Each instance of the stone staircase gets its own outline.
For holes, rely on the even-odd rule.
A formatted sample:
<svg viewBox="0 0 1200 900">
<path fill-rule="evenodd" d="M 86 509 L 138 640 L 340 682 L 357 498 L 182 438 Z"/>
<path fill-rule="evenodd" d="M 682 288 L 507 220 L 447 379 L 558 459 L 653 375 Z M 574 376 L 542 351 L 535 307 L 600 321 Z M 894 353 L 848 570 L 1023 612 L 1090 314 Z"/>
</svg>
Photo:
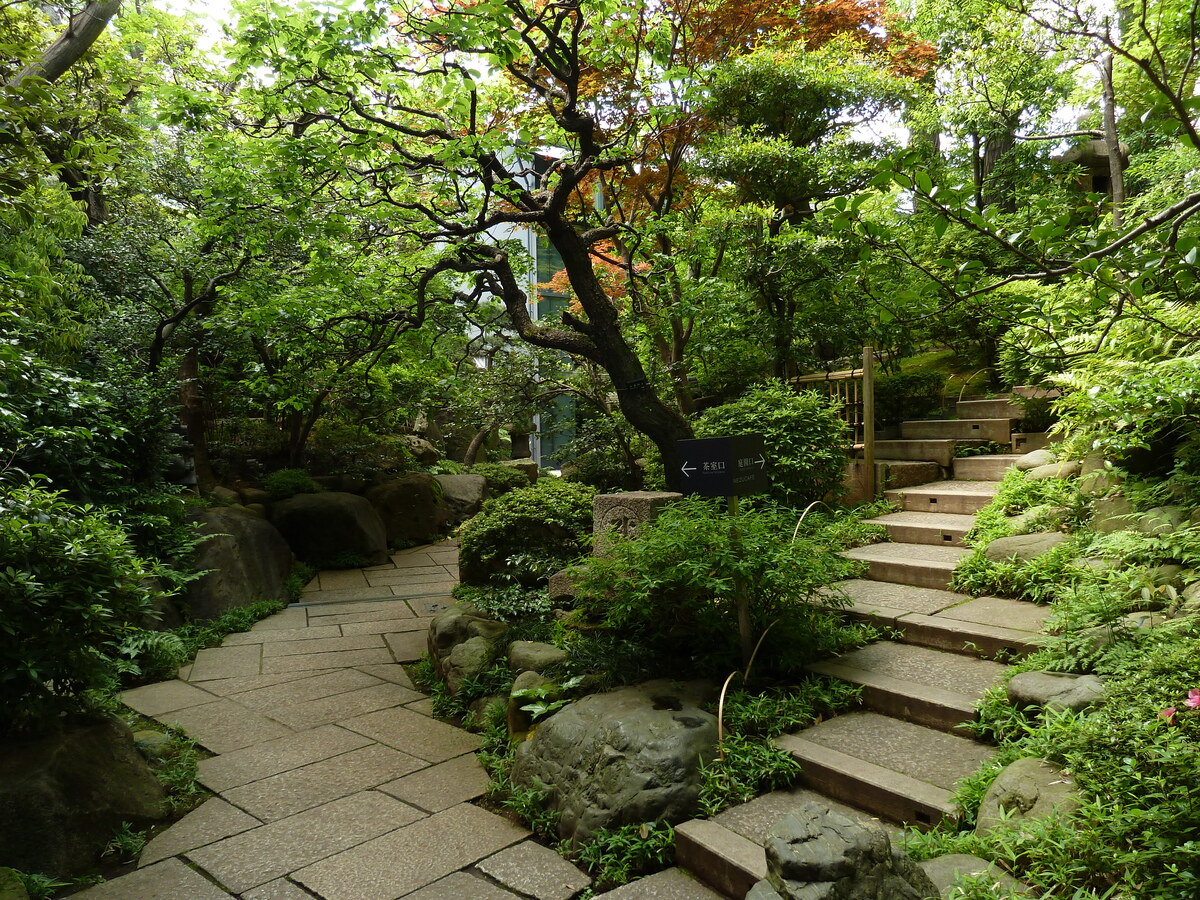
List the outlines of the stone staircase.
<svg viewBox="0 0 1200 900">
<path fill-rule="evenodd" d="M 1009 398 L 959 401 L 956 418 L 902 423 L 900 440 L 877 442 L 877 452 L 885 466 L 903 463 L 925 466 L 931 482 L 889 489 L 884 494 L 900 510 L 869 520 L 885 527 L 891 542 L 853 549 L 845 554 L 867 564 L 866 575 L 830 587 L 850 599 L 849 615 L 884 628 L 893 638 L 811 665 L 812 671 L 862 686 L 862 707 L 776 740 L 804 766 L 799 787 L 767 795 L 708 820 L 694 820 L 677 826 L 677 862 L 715 890 L 738 900 L 767 872 L 763 845 L 768 829 L 790 806 L 811 798 L 831 802 L 842 811 L 883 822 L 928 827 L 956 814 L 953 785 L 991 757 L 993 749 L 969 738 L 963 726 L 975 718 L 974 705 L 1006 668 L 993 657 L 1026 653 L 1036 647 L 1047 610 L 1034 604 L 991 597 L 974 598 L 949 591 L 951 572 L 967 551 L 961 540 L 1017 455 L 1009 454 L 953 458 L 956 444 L 993 440 L 1008 445 L 1020 410 Z"/>
</svg>

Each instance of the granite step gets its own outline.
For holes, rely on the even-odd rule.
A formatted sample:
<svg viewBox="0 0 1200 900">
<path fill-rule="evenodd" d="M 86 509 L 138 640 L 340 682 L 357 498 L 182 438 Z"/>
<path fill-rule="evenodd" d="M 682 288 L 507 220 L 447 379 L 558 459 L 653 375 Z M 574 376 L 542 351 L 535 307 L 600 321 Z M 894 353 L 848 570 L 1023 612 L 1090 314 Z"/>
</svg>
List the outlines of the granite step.
<svg viewBox="0 0 1200 900">
<path fill-rule="evenodd" d="M 1010 439 L 1014 418 L 990 418 L 988 419 L 964 419 L 916 420 L 903 422 L 900 427 L 901 438 L 907 440 L 935 438 L 948 439 L 970 439 L 1008 443 Z"/>
<path fill-rule="evenodd" d="M 990 481 L 962 481 L 954 480 L 930 483 L 912 488 L 885 492 L 885 498 L 901 507 L 903 510 L 960 514 L 975 513 L 991 502 L 998 489 L 998 483 Z"/>
<path fill-rule="evenodd" d="M 1006 396 L 997 398 L 979 399 L 969 399 L 959 400 L 956 404 L 955 412 L 960 420 L 973 419 L 1021 419 L 1024 415 L 1024 409 L 1020 403 Z"/>
<path fill-rule="evenodd" d="M 952 467 L 954 480 L 1000 481 L 1021 454 L 998 454 L 956 458 Z"/>
<path fill-rule="evenodd" d="M 905 460 L 881 459 L 877 457 L 875 461 L 877 490 L 900 490 L 942 479 L 943 468 L 938 462 L 926 460 Z"/>
<path fill-rule="evenodd" d="M 966 548 L 904 543 L 885 543 L 850 549 L 843 552 L 843 556 L 868 563 L 867 577 L 873 580 L 913 585 L 920 587 L 945 589 L 949 587 L 953 571 L 958 562 L 970 552 Z"/>
<path fill-rule="evenodd" d="M 997 681 L 1006 667 L 998 663 L 929 648 L 885 641 L 872 644 L 833 658 L 814 663 L 808 667 L 812 672 L 840 679 L 861 686 L 864 705 L 875 712 L 945 732 L 961 732 L 963 724 L 976 721 L 975 706 L 984 693 Z"/>
<path fill-rule="evenodd" d="M 892 542 L 945 546 L 962 546 L 962 536 L 975 524 L 975 517 L 970 515 L 929 512 L 903 511 L 863 520 L 867 523 L 884 526 Z"/>
<path fill-rule="evenodd" d="M 935 438 L 919 440 L 876 440 L 875 445 L 875 455 L 879 458 L 899 460 L 932 461 L 946 468 L 950 467 L 954 458 L 955 440 Z"/>
<path fill-rule="evenodd" d="M 771 792 L 724 811 L 709 820 L 694 820 L 677 826 L 676 863 L 710 887 L 719 887 L 725 897 L 742 897 L 766 870 L 765 845 L 771 828 L 788 813 L 807 803 L 818 803 L 844 815 L 887 832 L 895 844 L 902 838 L 903 830 L 857 809 L 802 787 L 795 787 Z M 693 900 L 702 894 L 678 894 L 678 900 Z M 663 899 L 657 894 L 646 894 L 647 898 Z"/>
<path fill-rule="evenodd" d="M 831 587 L 850 598 L 849 614 L 856 619 L 869 622 L 898 634 L 903 642 L 953 652 L 992 658 L 1002 655 L 1025 655 L 1036 649 L 1043 638 L 1040 633 L 1050 608 L 1022 601 L 991 597 L 975 597 L 943 590 L 867 580 L 854 579 L 837 583 Z"/>
<path fill-rule="evenodd" d="M 994 755 L 994 749 L 968 739 L 865 710 L 837 716 L 807 729 L 775 739 L 776 744 L 793 755 L 803 766 L 801 781 L 803 786 L 888 820 L 928 829 L 944 819 L 956 819 L 958 812 L 952 793 L 956 782 L 972 773 Z"/>
<path fill-rule="evenodd" d="M 1049 435 L 1044 432 L 1036 432 L 1032 433 L 1013 433 L 1011 437 L 1011 450 L 1017 454 L 1024 454 L 1049 447 L 1051 441 Z"/>
</svg>

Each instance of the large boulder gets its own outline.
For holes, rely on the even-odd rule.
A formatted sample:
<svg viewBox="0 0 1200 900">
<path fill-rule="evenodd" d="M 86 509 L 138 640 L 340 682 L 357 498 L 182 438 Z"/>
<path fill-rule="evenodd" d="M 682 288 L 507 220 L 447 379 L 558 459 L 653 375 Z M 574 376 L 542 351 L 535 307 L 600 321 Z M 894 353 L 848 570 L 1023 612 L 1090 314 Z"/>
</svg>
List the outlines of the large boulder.
<svg viewBox="0 0 1200 900">
<path fill-rule="evenodd" d="M 478 513 L 486 495 L 486 479 L 483 475 L 463 474 L 461 475 L 439 475 L 434 477 L 441 487 L 443 501 L 449 511 L 452 522 L 456 524 L 463 522 Z"/>
<path fill-rule="evenodd" d="M 917 864 L 908 859 L 902 850 L 893 848 L 889 837 L 882 829 L 851 818 L 824 805 L 810 802 L 802 804 L 774 825 L 768 835 L 765 846 L 768 872 L 766 883 L 760 882 L 749 896 L 765 900 L 777 897 L 783 900 L 924 900 L 938 895 L 937 887 Z"/>
<path fill-rule="evenodd" d="M 403 435 L 401 439 L 416 461 L 423 466 L 431 466 L 443 457 L 440 452 L 429 440 L 416 435 Z"/>
<path fill-rule="evenodd" d="M 166 814 L 164 790 L 135 746 L 130 728 L 114 718 L 80 728 L 0 748 L 0 864 L 28 872 L 39 872 L 58 877 L 82 872 L 97 863 L 104 846 L 124 821 L 140 828 Z"/>
<path fill-rule="evenodd" d="M 510 669 L 515 673 L 531 671 L 540 673 L 567 660 L 569 656 L 568 652 L 554 645 L 542 642 L 526 641 L 514 641 L 508 647 L 508 657 Z"/>
<path fill-rule="evenodd" d="M 1001 771 L 983 797 L 977 817 L 976 834 L 985 835 L 1003 827 L 1020 827 L 1023 820 L 1053 815 L 1071 815 L 1079 808 L 1079 800 L 1073 782 L 1059 768 L 1044 760 L 1036 758 L 1022 758 L 1014 762 Z"/>
<path fill-rule="evenodd" d="M 428 652 L 436 670 L 452 694 L 458 693 L 466 680 L 478 674 L 500 654 L 499 643 L 508 628 L 504 623 L 485 617 L 471 604 L 459 602 L 432 618 L 427 638 Z"/>
<path fill-rule="evenodd" d="M 388 543 L 393 546 L 410 545 L 432 542 L 448 523 L 449 515 L 433 476 L 424 472 L 405 474 L 369 488 L 365 495 L 383 522 Z"/>
<path fill-rule="evenodd" d="M 1136 514 L 1132 504 L 1124 495 L 1118 494 L 1096 500 L 1093 504 L 1092 528 L 1098 533 L 1103 534 L 1133 529 L 1132 517 Z"/>
<path fill-rule="evenodd" d="M 1080 712 L 1102 703 L 1105 695 L 1105 685 L 1097 676 L 1038 670 L 1019 673 L 1010 680 L 1007 687 L 1007 695 L 1011 703 L 1019 707 L 1034 707 L 1053 710 L 1068 710 Z"/>
<path fill-rule="evenodd" d="M 1025 454 L 1014 461 L 1013 465 L 1019 470 L 1026 471 L 1054 463 L 1054 456 L 1049 450 L 1043 449 L 1039 449 Z"/>
<path fill-rule="evenodd" d="M 23 883 L 16 870 L 8 867 L 0 867 L 0 900 L 29 900 L 29 895 Z"/>
<path fill-rule="evenodd" d="M 599 828 L 659 820 L 676 823 L 695 815 L 701 782 L 700 763 L 716 756 L 717 720 L 702 708 L 712 689 L 709 684 L 696 682 L 684 685 L 663 680 L 584 697 L 558 711 L 539 726 L 531 739 L 520 745 L 510 775 L 515 784 L 549 790 L 551 806 L 560 813 L 559 835 L 576 843 L 587 839 Z"/>
<path fill-rule="evenodd" d="M 208 572 L 188 585 L 186 600 L 192 618 L 203 620 L 216 618 L 228 610 L 262 600 L 283 600 L 287 598 L 286 581 L 293 563 L 293 553 L 286 540 L 277 528 L 252 512 L 239 507 L 202 509 L 196 516 L 199 532 L 209 536 L 197 549 L 195 569 Z"/>
<path fill-rule="evenodd" d="M 325 493 L 300 494 L 274 504 L 271 510 L 271 521 L 280 531 L 297 557 L 317 567 L 379 565 L 389 561 L 385 526 L 373 505 L 363 496 L 334 491 Z"/>
<path fill-rule="evenodd" d="M 1080 473 L 1081 465 L 1078 461 L 1065 461 L 1058 463 L 1052 463 L 1047 465 L 1035 467 L 1026 471 L 1026 479 L 1032 481 L 1050 479 L 1066 479 L 1075 477 Z"/>
<path fill-rule="evenodd" d="M 514 468 L 524 473 L 532 484 L 536 484 L 540 474 L 540 468 L 536 460 L 529 458 L 505 460 L 499 463 L 504 466 Z"/>
<path fill-rule="evenodd" d="M 1034 534 L 1016 535 L 994 539 L 986 547 L 984 553 L 987 558 L 994 561 L 1001 561 L 1013 559 L 1020 561 L 1029 561 L 1055 548 L 1067 540 L 1068 536 L 1061 532 L 1044 532 Z"/>
</svg>

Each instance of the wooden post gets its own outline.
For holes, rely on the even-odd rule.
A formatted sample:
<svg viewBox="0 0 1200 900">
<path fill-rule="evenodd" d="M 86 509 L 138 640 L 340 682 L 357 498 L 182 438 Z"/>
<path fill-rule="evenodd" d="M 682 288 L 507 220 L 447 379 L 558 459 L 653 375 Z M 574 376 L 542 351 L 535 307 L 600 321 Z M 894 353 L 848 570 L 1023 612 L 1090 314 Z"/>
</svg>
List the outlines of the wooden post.
<svg viewBox="0 0 1200 900">
<path fill-rule="evenodd" d="M 874 357 L 873 346 L 864 346 L 862 367 L 863 375 L 863 441 L 864 447 L 863 456 L 865 468 L 865 492 L 871 502 L 876 498 L 875 469 L 875 447 L 874 422 L 875 414 L 873 373 Z"/>
</svg>

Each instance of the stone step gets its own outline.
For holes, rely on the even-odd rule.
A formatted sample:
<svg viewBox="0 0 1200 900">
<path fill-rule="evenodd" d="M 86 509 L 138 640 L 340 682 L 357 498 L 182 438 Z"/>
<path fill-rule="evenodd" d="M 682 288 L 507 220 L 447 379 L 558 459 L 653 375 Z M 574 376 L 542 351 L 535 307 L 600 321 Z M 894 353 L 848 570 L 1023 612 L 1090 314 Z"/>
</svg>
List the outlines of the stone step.
<svg viewBox="0 0 1200 900">
<path fill-rule="evenodd" d="M 954 480 L 931 483 L 903 490 L 885 491 L 885 498 L 898 505 L 904 510 L 958 514 L 974 513 L 986 506 L 998 490 L 998 482 Z"/>
<path fill-rule="evenodd" d="M 894 542 L 946 546 L 962 546 L 962 536 L 975 524 L 975 517 L 971 515 L 909 511 L 902 511 L 864 520 L 866 523 L 883 525 L 886 529 L 890 540 Z"/>
<path fill-rule="evenodd" d="M 842 551 L 845 557 L 868 562 L 867 577 L 873 580 L 942 589 L 949 587 L 953 571 L 958 562 L 970 552 L 964 548 L 902 543 L 884 543 Z"/>
<path fill-rule="evenodd" d="M 914 420 L 901 423 L 901 438 L 906 440 L 935 438 L 948 439 L 971 439 L 987 441 L 995 441 L 1007 444 L 1010 440 L 1014 420 L 1007 418 L 993 418 L 991 419 L 968 419 Z"/>
<path fill-rule="evenodd" d="M 756 882 L 765 878 L 767 874 L 766 858 L 762 843 L 757 843 L 712 820 L 692 820 L 676 826 L 675 860 L 677 865 L 685 869 L 705 884 L 727 897 L 744 898 Z"/>
<path fill-rule="evenodd" d="M 953 476 L 955 480 L 1000 481 L 1021 454 L 998 454 L 956 458 L 953 463 Z"/>
<path fill-rule="evenodd" d="M 864 710 L 837 716 L 800 732 L 776 738 L 776 744 L 791 753 L 803 766 L 801 778 L 804 786 L 888 820 L 929 829 L 943 819 L 956 819 L 958 811 L 952 798 L 955 782 L 971 774 L 994 754 L 993 749 L 965 738 Z"/>
<path fill-rule="evenodd" d="M 876 643 L 808 666 L 810 671 L 844 680 L 861 686 L 863 701 L 868 708 L 880 713 L 945 732 L 957 732 L 963 724 L 977 720 L 975 706 L 986 690 L 994 684 L 1006 667 L 998 663 L 924 647 L 884 641 Z"/>
<path fill-rule="evenodd" d="M 942 466 L 934 461 L 880 459 L 875 460 L 877 490 L 902 489 L 923 484 L 942 477 Z"/>
<path fill-rule="evenodd" d="M 1013 433 L 1011 437 L 1011 448 L 1014 453 L 1021 454 L 1047 448 L 1051 442 L 1047 432 L 1035 432 L 1033 433 Z"/>
<path fill-rule="evenodd" d="M 1050 608 L 1022 601 L 990 597 L 974 597 L 949 591 L 857 579 L 837 583 L 832 587 L 850 598 L 849 614 L 853 617 L 899 633 L 901 640 L 907 643 L 976 656 L 1023 655 L 1034 651 L 1041 640 L 1040 633 Z"/>
<path fill-rule="evenodd" d="M 1011 390 L 1011 394 L 1020 397 L 1027 399 L 1043 398 L 1052 399 L 1058 398 L 1061 394 L 1057 388 L 1050 388 L 1033 385 L 1022 385 L 1020 386 L 1014 386 Z"/>
<path fill-rule="evenodd" d="M 740 888 L 766 867 L 764 847 L 771 828 L 788 813 L 807 803 L 819 803 L 841 814 L 886 832 L 895 844 L 902 838 L 903 830 L 857 809 L 802 787 L 793 787 L 761 795 L 743 804 L 729 808 L 711 819 L 688 822 L 676 827 L 677 837 L 676 861 L 711 888 L 720 885 L 726 896 L 742 897 L 745 893 L 729 892 L 730 888 Z M 667 897 L 691 900 L 704 896 L 698 892 L 662 895 L 651 893 L 629 897 L 663 900 Z"/>
<path fill-rule="evenodd" d="M 898 460 L 931 461 L 949 469 L 952 464 L 954 456 L 954 449 L 957 442 L 952 439 L 926 439 L 922 440 L 876 440 L 875 445 L 875 457 Z"/>
<path fill-rule="evenodd" d="M 1023 407 L 1017 402 L 1006 396 L 996 398 L 959 400 L 956 404 L 955 412 L 960 420 L 975 419 L 1021 419 L 1024 415 Z"/>
</svg>

